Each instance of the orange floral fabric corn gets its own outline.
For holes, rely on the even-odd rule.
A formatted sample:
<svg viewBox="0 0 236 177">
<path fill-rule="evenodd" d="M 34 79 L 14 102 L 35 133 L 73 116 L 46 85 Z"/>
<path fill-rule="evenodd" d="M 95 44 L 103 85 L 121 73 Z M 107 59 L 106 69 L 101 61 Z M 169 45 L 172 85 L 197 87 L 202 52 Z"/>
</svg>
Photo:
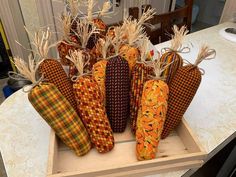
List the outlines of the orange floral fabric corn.
<svg viewBox="0 0 236 177">
<path fill-rule="evenodd" d="M 136 145 L 136 154 L 138 160 L 143 160 L 154 159 L 156 156 L 157 149 L 163 128 L 166 117 L 167 107 L 167 102 L 169 90 L 167 85 L 165 82 L 158 80 L 150 80 L 145 83 L 142 96 L 141 105 L 138 114 L 137 124 L 136 137 L 137 144 Z"/>
<path fill-rule="evenodd" d="M 73 86 L 76 99 L 77 103 L 77 107 L 79 111 L 80 115 L 81 118 L 89 134 L 90 138 L 92 142 L 95 146 L 98 152 L 103 153 L 110 151 L 113 148 L 114 144 L 114 139 L 112 130 L 105 110 L 105 105 L 103 104 L 102 95 L 100 91 L 99 87 L 97 83 L 92 77 L 93 76 L 81 76 L 76 82 Z"/>
</svg>

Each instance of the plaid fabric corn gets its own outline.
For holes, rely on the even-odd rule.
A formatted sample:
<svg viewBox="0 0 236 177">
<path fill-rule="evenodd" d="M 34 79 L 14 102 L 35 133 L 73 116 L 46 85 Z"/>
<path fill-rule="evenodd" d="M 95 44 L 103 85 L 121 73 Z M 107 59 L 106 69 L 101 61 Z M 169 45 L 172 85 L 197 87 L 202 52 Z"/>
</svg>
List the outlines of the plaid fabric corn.
<svg viewBox="0 0 236 177">
<path fill-rule="evenodd" d="M 48 83 L 44 83 L 34 87 L 30 92 L 28 96 L 29 100 L 33 106 L 46 122 L 52 127 L 59 138 L 70 148 L 75 151 L 76 155 L 81 156 L 85 154 L 90 150 L 91 146 L 89 136 L 82 122 L 78 116 L 75 111 L 65 97 L 59 91 L 54 84 Z"/>
<path fill-rule="evenodd" d="M 106 71 L 106 78 L 105 82 L 106 90 L 106 108 L 109 120 L 110 120 L 111 126 L 113 131 L 116 132 L 122 132 L 125 130 L 127 122 L 129 116 L 130 98 L 129 100 L 130 89 L 129 68 L 128 62 L 124 59 L 119 56 L 118 56 L 109 60 L 107 64 Z"/>
<path fill-rule="evenodd" d="M 77 106 L 82 120 L 83 120 L 84 124 L 85 125 L 90 136 L 92 142 L 95 146 L 99 153 L 104 153 L 109 151 L 113 148 L 114 144 L 114 139 L 111 127 L 105 110 L 105 106 L 103 103 L 102 95 L 100 91 L 100 89 L 97 83 L 92 77 L 93 76 L 81 76 L 73 85 L 76 98 L 77 102 Z"/>
<path fill-rule="evenodd" d="M 181 56 L 176 52 L 174 51 L 169 51 L 171 52 L 167 52 L 162 55 L 160 59 L 161 62 L 165 63 L 165 65 L 167 65 L 171 63 L 173 64 L 169 65 L 162 74 L 162 76 L 166 78 L 166 83 L 169 84 L 170 84 L 171 81 L 179 68 L 183 66 L 183 60 Z"/>
<path fill-rule="evenodd" d="M 150 80 L 145 83 L 142 96 L 141 105 L 140 109 L 139 109 L 137 122 L 136 139 L 137 143 L 136 148 L 137 160 L 143 160 L 154 159 L 156 156 L 157 149 L 163 128 L 166 117 L 167 107 L 167 103 L 169 90 L 167 84 L 160 80 Z"/>
<path fill-rule="evenodd" d="M 136 130 L 136 125 L 139 107 L 140 107 L 142 94 L 143 90 L 143 87 L 145 83 L 148 79 L 148 75 L 151 75 L 152 69 L 144 64 L 142 63 L 135 63 L 137 64 L 133 67 L 131 79 L 131 85 L 130 104 L 130 113 L 131 129 L 134 134 L 135 134 Z"/>
<path fill-rule="evenodd" d="M 53 83 L 67 100 L 68 100 L 72 107 L 76 110 L 77 108 L 74 94 L 73 93 L 73 87 L 71 82 L 68 78 L 62 66 L 57 60 L 53 59 L 45 59 L 40 65 L 39 70 L 40 72 L 49 83 Z"/>
<path fill-rule="evenodd" d="M 197 67 L 192 65 L 186 65 L 186 66 L 179 68 L 171 83 L 169 87 L 170 91 L 169 95 L 168 106 L 167 116 L 162 134 L 162 138 L 166 138 L 169 134 L 180 122 L 183 116 L 190 104 L 200 84 L 201 80 L 201 73 Z"/>
</svg>

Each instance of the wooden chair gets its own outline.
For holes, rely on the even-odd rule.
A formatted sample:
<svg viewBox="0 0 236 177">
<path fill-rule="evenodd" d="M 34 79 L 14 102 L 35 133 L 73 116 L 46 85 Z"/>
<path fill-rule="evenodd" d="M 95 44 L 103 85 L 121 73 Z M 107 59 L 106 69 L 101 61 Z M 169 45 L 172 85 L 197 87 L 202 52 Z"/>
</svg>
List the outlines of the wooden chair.
<svg viewBox="0 0 236 177">
<path fill-rule="evenodd" d="M 191 24 L 192 12 L 193 0 L 185 0 L 185 6 L 181 7 L 170 12 L 157 15 L 155 15 L 153 19 L 152 19 L 148 22 L 153 26 L 151 27 L 145 27 L 147 33 L 150 39 L 153 44 L 157 44 L 166 41 L 170 39 L 170 35 L 172 32 L 172 26 L 175 24 L 179 26 L 180 27 L 184 25 L 186 25 L 189 31 L 191 30 Z M 138 18 L 137 13 L 133 14 L 132 13 L 132 9 L 128 11 L 133 18 Z M 142 11 L 146 11 L 149 6 L 150 8 L 150 5 L 146 5 L 148 6 L 143 6 Z"/>
</svg>

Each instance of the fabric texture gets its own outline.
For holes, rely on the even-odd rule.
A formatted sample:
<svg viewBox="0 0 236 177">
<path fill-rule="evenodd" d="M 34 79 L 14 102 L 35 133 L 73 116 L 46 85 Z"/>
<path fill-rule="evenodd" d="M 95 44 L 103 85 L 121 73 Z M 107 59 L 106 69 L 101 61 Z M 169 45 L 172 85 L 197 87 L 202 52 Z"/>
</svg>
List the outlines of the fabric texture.
<svg viewBox="0 0 236 177">
<path fill-rule="evenodd" d="M 169 87 L 170 91 L 169 96 L 168 106 L 167 117 L 165 123 L 164 129 L 162 135 L 162 139 L 166 138 L 172 130 L 178 126 L 181 121 L 183 116 L 190 104 L 192 100 L 196 93 L 201 81 L 201 73 L 197 67 L 193 65 L 187 65 L 178 69 L 178 70 Z"/>
<path fill-rule="evenodd" d="M 77 108 L 75 98 L 73 91 L 73 89 L 72 82 L 68 79 L 67 75 L 62 67 L 62 65 L 57 60 L 53 59 L 46 59 L 40 64 L 39 69 L 40 73 L 43 74 L 44 77 L 47 82 L 52 83 L 55 85 L 62 94 L 69 102 L 74 109 L 76 110 Z"/>
<path fill-rule="evenodd" d="M 134 134 L 135 134 L 136 130 L 136 125 L 138 113 L 139 107 L 140 109 L 142 95 L 143 91 L 143 87 L 145 83 L 148 79 L 148 76 L 152 74 L 152 68 L 145 65 L 146 64 L 140 63 L 136 63 L 136 64 L 133 68 L 131 78 L 131 83 L 130 102 L 130 113 L 131 129 Z"/>
<path fill-rule="evenodd" d="M 98 84 L 99 87 L 101 92 L 102 96 L 103 103 L 105 103 L 106 92 L 105 85 L 106 74 L 106 70 L 107 60 L 101 60 L 99 61 L 95 64 L 94 65 L 92 70 L 92 74 L 94 78 Z"/>
<path fill-rule="evenodd" d="M 174 51 L 170 51 L 172 52 L 167 52 L 162 55 L 160 59 L 161 62 L 165 63 L 165 65 L 169 64 L 171 65 L 165 69 L 162 74 L 166 79 L 166 83 L 169 85 L 174 76 L 179 68 L 183 66 L 183 60 L 181 56 L 176 52 Z M 173 64 L 170 64 L 171 62 Z"/>
<path fill-rule="evenodd" d="M 71 50 L 73 51 L 79 48 L 75 46 L 70 44 L 64 40 L 65 41 L 60 42 L 58 46 L 57 45 L 57 49 L 59 54 L 61 64 L 64 65 L 68 66 L 73 65 L 73 63 L 65 57 L 69 54 L 70 49 Z M 75 43 L 79 43 L 77 41 L 77 37 L 75 36 L 71 36 L 71 40 Z"/>
<path fill-rule="evenodd" d="M 48 83 L 44 83 L 40 85 L 33 88 L 29 93 L 28 98 L 31 103 L 36 110 L 42 117 L 52 128 L 55 132 L 58 137 L 70 148 L 75 151 L 76 155 L 81 156 L 86 154 L 91 149 L 91 145 L 90 141 L 89 136 L 82 122 L 78 116 L 75 111 L 65 97 L 59 91 L 54 84 Z"/>
<path fill-rule="evenodd" d="M 73 86 L 75 95 L 77 101 L 77 105 L 80 115 L 80 116 L 83 121 L 90 136 L 90 138 L 92 142 L 95 146 L 99 153 L 104 153 L 109 151 L 113 148 L 114 144 L 114 139 L 112 130 L 106 113 L 105 106 L 103 103 L 102 95 L 100 91 L 99 87 L 97 83 L 92 77 L 93 76 L 81 76 L 76 82 Z"/>
<path fill-rule="evenodd" d="M 128 62 L 124 59 L 119 56 L 112 58 L 108 61 L 106 69 L 106 79 L 105 83 L 106 89 L 106 108 L 109 120 L 110 120 L 111 126 L 113 131 L 116 132 L 122 132 L 126 129 L 127 122 L 129 115 L 129 107 L 130 102 L 129 95 L 130 89 L 129 68 Z"/>
<path fill-rule="evenodd" d="M 168 95 L 169 91 L 168 86 L 165 82 L 156 80 L 150 80 L 145 83 L 142 96 L 141 105 L 140 109 L 139 109 L 137 122 L 136 139 L 137 142 L 136 149 L 137 160 L 144 160 L 153 159 L 156 157 L 157 149 L 163 128 L 166 117 Z"/>
</svg>

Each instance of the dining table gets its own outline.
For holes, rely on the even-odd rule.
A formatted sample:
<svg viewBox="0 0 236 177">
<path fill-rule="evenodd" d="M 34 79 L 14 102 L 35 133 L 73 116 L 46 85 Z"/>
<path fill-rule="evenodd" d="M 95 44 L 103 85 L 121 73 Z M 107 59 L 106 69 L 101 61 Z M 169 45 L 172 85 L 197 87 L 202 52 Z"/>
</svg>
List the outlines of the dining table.
<svg viewBox="0 0 236 177">
<path fill-rule="evenodd" d="M 207 44 L 212 49 L 216 50 L 216 57 L 211 60 L 204 60 L 199 66 L 204 72 L 199 88 L 190 105 L 184 115 L 184 117 L 201 145 L 208 155 L 204 160 L 205 163 L 216 154 L 232 140 L 236 137 L 236 120 L 236 42 L 223 37 L 220 33 L 221 30 L 230 27 L 236 28 L 236 24 L 231 22 L 226 22 L 200 31 L 188 34 L 184 39 L 183 46 L 187 46 L 191 51 L 187 53 L 181 52 L 179 53 L 187 63 L 194 63 L 198 55 L 199 50 L 203 44 Z M 28 93 L 21 89 L 10 96 L 0 106 L 0 150 L 6 171 L 7 177 L 46 177 L 49 145 L 51 128 L 37 112 L 28 100 Z M 152 175 L 152 177 L 177 177 L 189 175 L 196 169 L 183 169 L 185 170 L 173 171 Z M 170 47 L 170 41 L 154 45 L 158 51 L 162 52 L 163 48 Z"/>
</svg>

